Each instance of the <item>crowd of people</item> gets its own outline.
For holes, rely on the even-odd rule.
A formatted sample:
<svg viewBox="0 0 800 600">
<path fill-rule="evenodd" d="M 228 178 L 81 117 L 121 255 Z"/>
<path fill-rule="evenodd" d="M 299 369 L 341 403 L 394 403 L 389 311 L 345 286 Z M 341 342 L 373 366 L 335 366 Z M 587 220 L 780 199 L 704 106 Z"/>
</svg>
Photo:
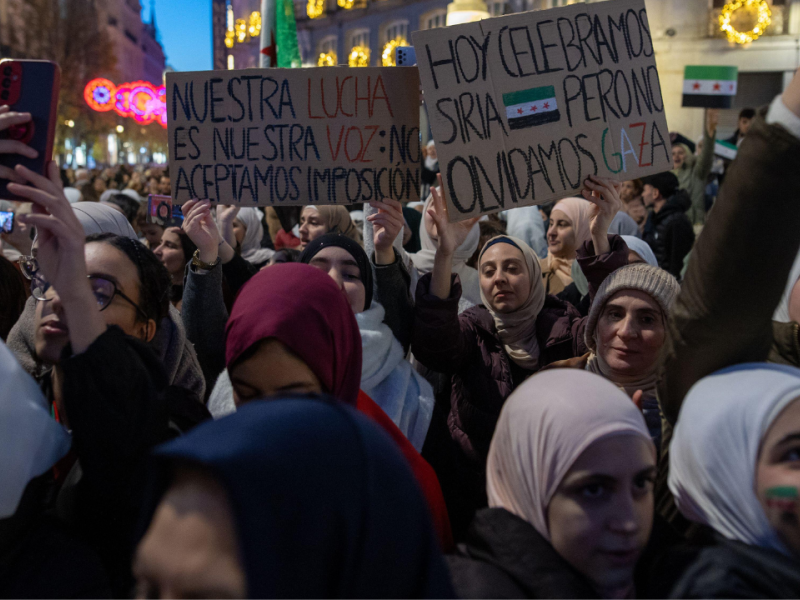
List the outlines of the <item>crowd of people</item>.
<svg viewBox="0 0 800 600">
<path fill-rule="evenodd" d="M 677 598 L 800 597 L 800 73 L 781 95 L 760 111 L 743 111 L 736 134 L 737 158 L 719 165 L 713 155 L 719 113 L 707 110 L 702 141 L 692 148 L 684 136 L 673 137 L 674 170 L 623 183 L 589 174 L 579 196 L 451 223 L 434 142 L 426 144 L 421 165 L 424 203 L 374 200 L 362 206 L 243 207 L 191 200 L 165 218 L 148 209 L 148 195 L 170 195 L 167 169 L 61 170 L 52 162 L 43 176 L 24 167 L 0 167 L 13 198 L 3 206 L 15 212 L 15 229 L 1 237 L 0 287 L 0 597 L 141 597 Z M 31 118 L 0 107 L 0 132 Z M 0 154 L 31 154 L 21 141 L 0 140 Z"/>
</svg>

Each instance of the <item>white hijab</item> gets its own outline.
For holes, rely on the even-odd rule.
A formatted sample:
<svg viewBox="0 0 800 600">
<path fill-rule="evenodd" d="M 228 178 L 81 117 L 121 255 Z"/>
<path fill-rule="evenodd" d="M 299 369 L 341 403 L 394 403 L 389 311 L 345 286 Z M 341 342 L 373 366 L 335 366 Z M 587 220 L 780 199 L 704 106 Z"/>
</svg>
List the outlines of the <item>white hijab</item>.
<svg viewBox="0 0 800 600">
<path fill-rule="evenodd" d="M 629 249 L 633 251 L 648 264 L 654 267 L 659 267 L 657 260 L 649 244 L 637 237 L 628 235 L 622 235 L 622 237 Z"/>
<path fill-rule="evenodd" d="M 461 282 L 462 290 L 462 298 L 474 306 L 481 302 L 480 289 L 480 281 L 478 271 L 466 264 L 478 248 L 480 240 L 480 226 L 476 223 L 470 231 L 466 239 L 456 250 L 453 257 L 452 273 L 458 274 Z M 429 219 L 427 212 L 433 197 L 429 195 L 423 210 L 423 218 L 420 224 L 419 232 L 421 245 L 421 251 L 409 255 L 414 267 L 418 270 L 420 276 L 433 270 L 434 259 L 438 245 L 428 235 L 425 225 L 425 218 Z"/>
<path fill-rule="evenodd" d="M 50 416 L 45 398 L 32 377 L 26 373 L 8 348 L 0 340 L 0 518 L 7 518 L 15 513 L 25 488 L 31 479 L 44 473 L 69 451 L 71 439 L 67 431 Z"/>
<path fill-rule="evenodd" d="M 669 487 L 681 512 L 690 520 L 709 526 L 728 539 L 788 553 L 769 522 L 755 493 L 756 466 L 762 440 L 770 426 L 783 409 L 800 396 L 800 369 L 763 363 L 751 363 L 728 368 L 702 379 L 691 388 L 683 403 L 670 448 Z"/>
<path fill-rule="evenodd" d="M 245 228 L 245 234 L 241 244 L 241 256 L 251 264 L 258 265 L 265 263 L 274 255 L 275 251 L 271 249 L 261 247 L 261 242 L 264 236 L 264 231 L 261 221 L 264 215 L 260 209 L 252 207 L 242 207 L 239 212 L 237 218 L 242 223 Z"/>
<path fill-rule="evenodd" d="M 482 290 L 480 290 L 481 301 L 493 317 L 498 336 L 511 360 L 523 368 L 534 370 L 539 366 L 539 356 L 540 352 L 536 335 L 536 324 L 537 318 L 543 307 L 546 295 L 542 280 L 541 269 L 538 258 L 533 250 L 521 240 L 504 234 L 490 239 L 485 245 L 481 253 L 481 258 L 488 248 L 497 243 L 507 243 L 518 248 L 523 255 L 530 281 L 530 289 L 528 297 L 524 304 L 512 313 L 500 313 L 493 310 Z"/>
<path fill-rule="evenodd" d="M 569 369 L 557 369 L 539 373 L 528 379 L 512 393 L 503 406 L 490 447 L 487 464 L 487 492 L 489 506 L 503 508 L 528 522 L 547 540 L 551 540 L 547 520 L 547 509 L 561 482 L 580 455 L 594 442 L 609 436 L 636 435 L 645 440 L 655 456 L 655 450 L 642 414 L 626 395 L 613 384 L 599 376 L 585 371 Z"/>
<path fill-rule="evenodd" d="M 800 253 L 799 253 L 791 269 L 786 288 L 778 306 L 773 316 L 773 320 L 784 323 L 792 322 L 792 320 L 789 314 L 789 306 L 792 292 L 797 281 L 800 280 Z"/>
</svg>

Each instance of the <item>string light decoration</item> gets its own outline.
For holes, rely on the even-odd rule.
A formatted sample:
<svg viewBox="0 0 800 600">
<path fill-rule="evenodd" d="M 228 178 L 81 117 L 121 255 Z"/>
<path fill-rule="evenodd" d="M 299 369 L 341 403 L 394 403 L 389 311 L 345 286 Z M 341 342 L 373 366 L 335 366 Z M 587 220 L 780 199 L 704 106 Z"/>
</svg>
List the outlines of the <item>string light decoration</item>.
<svg viewBox="0 0 800 600">
<path fill-rule="evenodd" d="M 233 48 L 235 39 L 235 33 L 231 30 L 227 30 L 226 33 L 225 41 L 225 45 L 228 49 Z"/>
<path fill-rule="evenodd" d="M 121 84 L 117 86 L 107 79 L 98 78 L 90 81 L 84 89 L 84 98 L 91 109 L 100 112 L 107 112 L 112 110 L 122 117 L 133 118 L 139 125 L 145 125 L 157 121 L 162 127 L 167 128 L 166 91 L 165 86 L 155 86 L 148 82 L 140 81 Z"/>
<path fill-rule="evenodd" d="M 314 19 L 320 17 L 324 12 L 324 8 L 325 0 L 308 0 L 307 9 L 307 14 L 309 18 Z"/>
<path fill-rule="evenodd" d="M 765 0 L 734 0 L 723 7 L 719 17 L 720 30 L 725 32 L 729 41 L 741 44 L 748 44 L 758 39 L 765 31 L 771 22 L 771 11 L 768 4 Z M 752 29 L 745 31 L 738 31 L 731 22 L 735 19 L 747 18 L 749 12 L 754 23 Z"/>
<path fill-rule="evenodd" d="M 251 38 L 257 38 L 260 34 L 262 28 L 262 24 L 261 13 L 258 11 L 253 11 L 249 18 L 248 33 Z"/>
<path fill-rule="evenodd" d="M 234 27 L 236 35 L 236 40 L 240 43 L 244 43 L 247 38 L 247 22 L 243 19 L 237 19 Z"/>
<path fill-rule="evenodd" d="M 404 37 L 399 37 L 387 42 L 384 47 L 382 54 L 382 66 L 388 67 L 391 66 L 396 66 L 395 49 L 400 46 L 407 46 L 408 44 Z"/>
<path fill-rule="evenodd" d="M 344 9 L 348 10 L 352 9 L 355 3 L 355 0 L 337 0 L 337 2 L 338 6 Z"/>
<path fill-rule="evenodd" d="M 350 67 L 368 67 L 370 62 L 370 48 L 363 46 L 357 46 L 353 47 L 349 56 L 348 63 Z"/>
<path fill-rule="evenodd" d="M 336 66 L 337 62 L 337 56 L 335 52 L 331 51 L 320 54 L 318 60 L 318 66 L 323 67 Z"/>
</svg>

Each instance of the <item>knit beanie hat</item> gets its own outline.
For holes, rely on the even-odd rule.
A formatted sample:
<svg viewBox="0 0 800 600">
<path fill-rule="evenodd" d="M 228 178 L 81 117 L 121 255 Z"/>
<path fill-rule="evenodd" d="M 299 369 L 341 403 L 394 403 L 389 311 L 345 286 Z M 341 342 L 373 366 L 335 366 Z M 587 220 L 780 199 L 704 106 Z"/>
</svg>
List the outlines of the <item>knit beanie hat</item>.
<svg viewBox="0 0 800 600">
<path fill-rule="evenodd" d="M 643 263 L 638 263 L 623 267 L 615 271 L 607 277 L 599 288 L 589 312 L 585 333 L 585 342 L 589 350 L 596 351 L 595 331 L 597 323 L 606 302 L 616 293 L 622 290 L 637 290 L 645 293 L 652 297 L 658 304 L 666 318 L 680 290 L 678 282 L 670 273 L 660 268 Z"/>
</svg>

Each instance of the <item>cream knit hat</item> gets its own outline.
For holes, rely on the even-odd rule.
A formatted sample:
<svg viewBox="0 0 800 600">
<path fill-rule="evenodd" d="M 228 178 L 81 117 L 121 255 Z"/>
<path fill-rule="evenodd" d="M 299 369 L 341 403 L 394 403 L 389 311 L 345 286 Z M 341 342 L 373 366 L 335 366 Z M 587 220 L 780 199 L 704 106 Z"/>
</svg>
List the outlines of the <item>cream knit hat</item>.
<svg viewBox="0 0 800 600">
<path fill-rule="evenodd" d="M 665 317 L 669 314 L 672 305 L 680 290 L 680 286 L 674 276 L 662 269 L 643 263 L 638 263 L 620 268 L 607 277 L 599 288 L 589 312 L 585 333 L 585 342 L 589 350 L 596 351 L 595 332 L 597 322 L 606 302 L 617 292 L 630 289 L 641 291 L 651 296 L 659 305 Z"/>
</svg>

